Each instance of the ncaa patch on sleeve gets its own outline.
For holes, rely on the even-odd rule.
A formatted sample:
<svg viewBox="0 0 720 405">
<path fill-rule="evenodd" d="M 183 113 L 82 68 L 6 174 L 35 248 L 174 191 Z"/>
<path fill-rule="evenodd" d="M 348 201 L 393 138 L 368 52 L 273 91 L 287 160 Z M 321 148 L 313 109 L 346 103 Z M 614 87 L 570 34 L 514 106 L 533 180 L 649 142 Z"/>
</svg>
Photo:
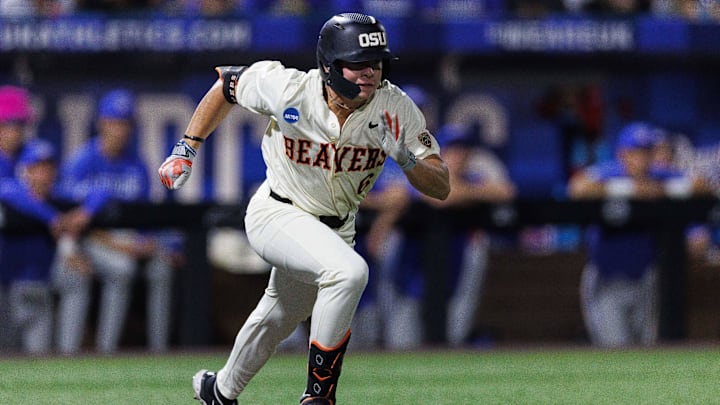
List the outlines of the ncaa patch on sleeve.
<svg viewBox="0 0 720 405">
<path fill-rule="evenodd" d="M 289 107 L 284 110 L 283 114 L 283 118 L 287 123 L 294 124 L 298 122 L 300 117 L 299 111 L 295 108 L 293 107 Z"/>
</svg>

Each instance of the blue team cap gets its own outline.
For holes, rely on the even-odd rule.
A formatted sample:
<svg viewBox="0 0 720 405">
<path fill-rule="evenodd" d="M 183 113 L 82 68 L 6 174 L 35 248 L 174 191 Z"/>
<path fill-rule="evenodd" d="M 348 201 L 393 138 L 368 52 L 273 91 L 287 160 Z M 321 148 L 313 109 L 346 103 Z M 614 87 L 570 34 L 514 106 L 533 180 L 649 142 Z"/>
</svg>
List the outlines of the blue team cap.
<svg viewBox="0 0 720 405">
<path fill-rule="evenodd" d="M 441 147 L 445 147 L 453 145 L 464 146 L 468 146 L 468 147 L 477 145 L 478 141 L 470 126 L 462 124 L 446 124 L 441 126 L 437 133 L 436 137 Z"/>
<path fill-rule="evenodd" d="M 40 139 L 34 139 L 25 144 L 18 159 L 18 165 L 26 166 L 46 161 L 55 161 L 57 157 L 55 147 L 49 141 Z"/>
<path fill-rule="evenodd" d="M 118 89 L 106 93 L 100 100 L 98 108 L 98 118 L 115 119 L 133 119 L 134 113 L 135 99 L 131 92 L 123 89 Z"/>
<path fill-rule="evenodd" d="M 655 146 L 658 140 L 658 133 L 657 129 L 645 123 L 639 122 L 634 122 L 624 127 L 618 135 L 617 144 L 616 146 L 618 150 L 633 149 L 649 149 Z"/>
</svg>

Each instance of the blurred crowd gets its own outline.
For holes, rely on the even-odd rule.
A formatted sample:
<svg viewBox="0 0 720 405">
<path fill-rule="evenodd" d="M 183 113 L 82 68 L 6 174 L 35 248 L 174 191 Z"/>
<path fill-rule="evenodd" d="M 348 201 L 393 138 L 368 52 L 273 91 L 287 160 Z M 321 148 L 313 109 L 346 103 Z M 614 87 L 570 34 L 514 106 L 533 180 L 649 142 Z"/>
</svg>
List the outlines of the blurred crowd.
<svg viewBox="0 0 720 405">
<path fill-rule="evenodd" d="M 94 136 L 68 159 L 62 163 L 55 145 L 47 140 L 29 136 L 28 130 L 35 116 L 28 90 L 14 86 L 1 86 L 0 91 L 0 202 L 16 216 L 25 218 L 25 224 L 3 232 L 0 241 L 0 350 L 20 350 L 32 354 L 60 353 L 73 355 L 90 346 L 100 353 L 112 353 L 119 350 L 136 280 L 145 280 L 146 342 L 149 350 L 160 352 L 167 350 L 170 342 L 173 273 L 181 261 L 182 236 L 169 231 L 140 231 L 132 229 L 100 229 L 93 226 L 93 218 L 112 202 L 147 202 L 149 191 L 150 171 L 133 148 L 135 103 L 134 94 L 124 89 L 111 90 L 99 99 L 95 116 Z M 88 319 L 97 312 L 97 321 Z M 96 310 L 90 305 L 98 302 Z"/>
<path fill-rule="evenodd" d="M 720 1 L 712 0 L 519 0 L 276 0 L 272 1 L 256 0 L 0 0 L 0 16 L 43 16 L 50 17 L 91 12 L 116 13 L 141 13 L 154 12 L 170 15 L 219 17 L 226 16 L 254 16 L 259 14 L 304 16 L 316 14 L 324 16 L 331 12 L 358 11 L 381 17 L 406 17 L 431 19 L 504 18 L 508 17 L 535 18 L 554 14 L 624 16 L 640 14 L 664 17 L 674 16 L 694 20 L 718 20 L 720 16 Z"/>
</svg>

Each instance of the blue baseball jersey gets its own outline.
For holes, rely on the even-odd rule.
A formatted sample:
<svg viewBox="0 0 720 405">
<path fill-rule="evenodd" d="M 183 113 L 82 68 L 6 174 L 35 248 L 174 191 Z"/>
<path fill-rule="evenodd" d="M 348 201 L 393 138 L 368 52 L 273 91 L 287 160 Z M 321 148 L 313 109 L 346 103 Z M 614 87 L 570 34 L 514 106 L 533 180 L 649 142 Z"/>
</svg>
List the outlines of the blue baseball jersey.
<svg viewBox="0 0 720 405">
<path fill-rule="evenodd" d="M 6 285 L 15 280 L 46 280 L 49 275 L 50 268 L 55 252 L 55 242 L 49 233 L 30 233 L 26 234 L 0 234 L 0 284 Z M 33 196 L 25 184 L 18 180 L 15 175 L 17 160 L 0 151 L 0 202 L 29 217 L 48 224 L 58 215 L 58 211 L 46 201 L 39 200 Z"/>
<path fill-rule="evenodd" d="M 18 212 L 36 220 L 43 222 L 45 224 L 49 224 L 58 214 L 58 210 L 47 202 L 34 198 L 27 188 L 27 186 L 13 177 L 4 177 L 0 179 L 0 202 L 9 206 Z"/>
<path fill-rule="evenodd" d="M 95 213 L 104 207 L 111 200 L 126 202 L 143 202 L 149 200 L 150 181 L 147 166 L 143 161 L 129 150 L 117 159 L 109 159 L 101 153 L 98 138 L 93 138 L 64 164 L 60 172 L 59 193 L 62 197 L 75 202 L 82 202 L 91 213 Z"/>
<path fill-rule="evenodd" d="M 48 280 L 52 263 L 55 253 L 55 240 L 48 232 L 38 233 L 17 233 L 0 235 L 0 284 L 5 285 L 18 280 L 37 281 Z M 5 177 L 0 180 L 0 201 L 10 206 L 19 212 L 46 223 L 52 220 L 57 213 L 56 209 L 47 202 L 36 198 L 24 183 L 12 177 Z"/>
<path fill-rule="evenodd" d="M 586 236 L 589 259 L 597 268 L 602 277 L 612 278 L 639 279 L 655 261 L 657 248 L 654 233 L 645 229 L 616 229 L 599 226 L 590 226 Z M 624 167 L 617 161 L 610 161 L 588 168 L 588 175 L 595 180 L 603 183 L 613 178 L 623 178 L 628 177 Z M 663 182 L 672 178 L 683 177 L 683 172 L 662 168 L 654 168 L 649 171 L 649 177 L 657 181 Z"/>
</svg>

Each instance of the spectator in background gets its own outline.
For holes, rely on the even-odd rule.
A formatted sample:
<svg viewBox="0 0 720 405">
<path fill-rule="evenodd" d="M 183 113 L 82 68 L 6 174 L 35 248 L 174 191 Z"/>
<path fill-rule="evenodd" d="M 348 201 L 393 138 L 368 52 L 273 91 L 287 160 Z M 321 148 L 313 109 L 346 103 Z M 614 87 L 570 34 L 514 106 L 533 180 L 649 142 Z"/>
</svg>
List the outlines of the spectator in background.
<svg viewBox="0 0 720 405">
<path fill-rule="evenodd" d="M 50 351 L 52 339 L 53 311 L 53 298 L 51 288 L 51 273 L 56 251 L 56 240 L 49 232 L 29 231 L 24 233 L 6 234 L 3 238 L 3 248 L 4 254 L 0 256 L 0 267 L 9 274 L 9 305 L 15 329 L 20 333 L 23 351 L 30 354 L 43 354 Z M 47 141 L 36 139 L 31 141 L 24 147 L 17 164 L 17 177 L 14 187 L 2 187 L 2 199 L 12 206 L 20 206 L 29 201 L 48 204 L 52 202 L 57 170 L 57 157 L 54 147 Z"/>
<path fill-rule="evenodd" d="M 75 4 L 75 0 L 0 0 L 0 16 L 7 17 L 33 17 L 37 16 L 48 17 L 53 17 L 70 13 L 74 10 Z"/>
<path fill-rule="evenodd" d="M 512 200 L 516 194 L 515 186 L 510 179 L 504 163 L 488 149 L 482 146 L 478 134 L 466 125 L 446 124 L 438 131 L 438 139 L 446 154 L 446 159 L 451 175 L 451 187 L 452 191 L 447 199 L 441 202 L 425 201 L 437 208 L 461 207 L 480 202 L 502 203 Z M 451 296 L 448 303 L 446 332 L 448 344 L 455 347 L 468 344 L 474 327 L 476 310 L 479 304 L 488 263 L 488 256 L 491 235 L 479 229 L 453 233 L 449 246 L 451 269 L 449 279 Z M 426 324 L 426 329 L 433 326 Z"/>
<path fill-rule="evenodd" d="M 657 304 L 657 281 L 656 268 L 657 248 L 653 233 L 646 229 L 617 229 L 598 225 L 590 227 L 586 236 L 589 260 L 583 271 L 580 292 L 582 309 L 588 333 L 593 343 L 603 347 L 622 347 L 636 345 L 651 345 L 656 342 L 658 333 Z M 652 200 L 667 198 L 681 198 L 709 192 L 703 179 L 693 178 L 680 171 L 652 166 L 653 149 L 657 142 L 657 130 L 646 123 L 635 122 L 624 127 L 618 135 L 615 160 L 587 168 L 572 177 L 569 184 L 569 196 L 574 199 L 590 199 L 613 198 Z"/>
<path fill-rule="evenodd" d="M 106 230 L 94 229 L 83 240 L 82 247 L 92 263 L 92 268 L 102 287 L 96 341 L 97 351 L 110 354 L 118 349 L 131 296 L 131 288 L 137 270 L 141 268 L 147 282 L 147 336 L 150 349 L 154 351 L 167 350 L 169 339 L 172 270 L 171 257 L 166 244 L 158 242 L 156 234 L 142 233 L 132 229 L 116 229 Z M 66 163 L 61 171 L 60 188 L 63 194 L 71 200 L 84 203 L 92 216 L 110 202 L 143 202 L 149 199 L 149 180 L 147 167 L 134 150 L 133 143 L 135 98 L 128 90 L 118 89 L 107 93 L 99 100 L 96 123 L 98 133 Z M 62 298 L 59 325 L 59 341 L 63 352 L 76 352 L 80 347 L 89 301 L 90 277 L 66 267 L 59 270 L 59 284 Z"/>
</svg>

